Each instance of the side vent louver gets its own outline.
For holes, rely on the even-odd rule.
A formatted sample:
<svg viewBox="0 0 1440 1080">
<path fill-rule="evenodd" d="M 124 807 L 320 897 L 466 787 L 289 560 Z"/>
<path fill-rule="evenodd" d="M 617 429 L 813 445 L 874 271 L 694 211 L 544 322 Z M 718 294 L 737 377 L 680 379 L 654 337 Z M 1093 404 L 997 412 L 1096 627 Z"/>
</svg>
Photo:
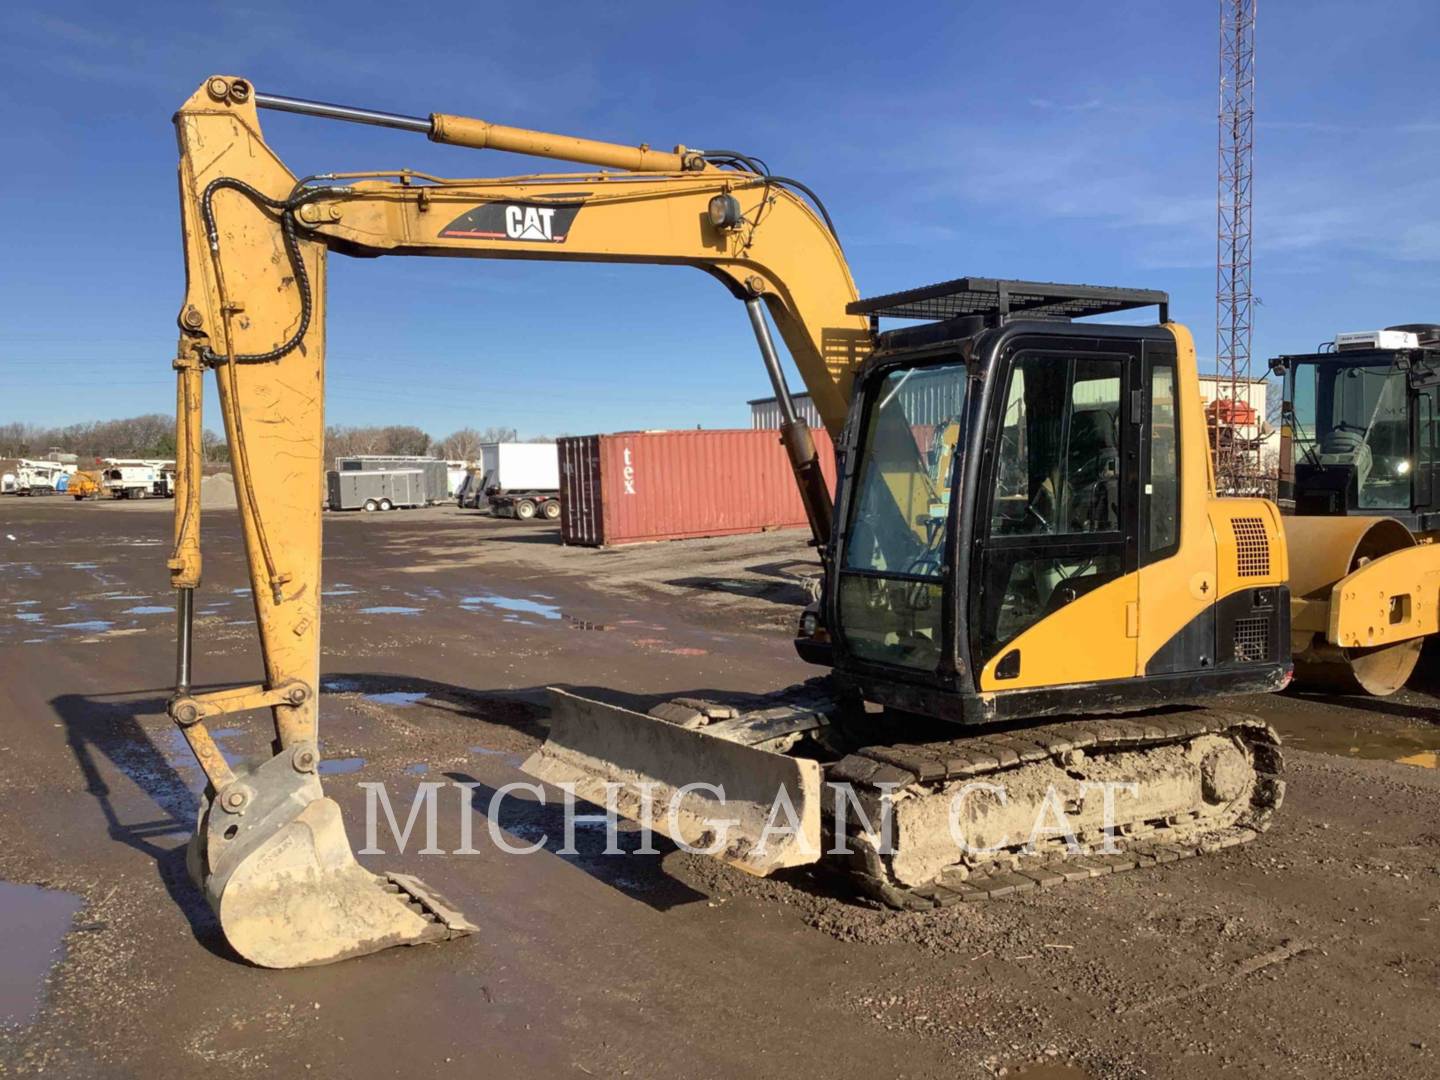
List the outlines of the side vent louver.
<svg viewBox="0 0 1440 1080">
<path fill-rule="evenodd" d="M 1231 520 L 1236 546 L 1237 565 L 1236 572 L 1238 577 L 1267 577 L 1270 573 L 1270 553 L 1268 539 L 1263 519 L 1258 517 L 1236 517 Z"/>
</svg>

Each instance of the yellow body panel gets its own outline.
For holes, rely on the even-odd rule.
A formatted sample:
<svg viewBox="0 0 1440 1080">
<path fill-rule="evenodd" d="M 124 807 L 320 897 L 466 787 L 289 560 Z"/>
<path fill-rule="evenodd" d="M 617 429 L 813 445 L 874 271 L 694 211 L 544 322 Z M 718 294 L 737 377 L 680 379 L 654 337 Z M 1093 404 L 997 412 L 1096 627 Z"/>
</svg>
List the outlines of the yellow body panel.
<svg viewBox="0 0 1440 1080">
<path fill-rule="evenodd" d="M 1139 574 L 1128 574 L 1086 593 L 1021 633 L 985 664 L 978 685 L 982 693 L 1077 684 L 1132 677 L 1136 671 L 1137 640 L 1127 633 L 1128 614 L 1137 598 Z M 1021 674 L 1013 679 L 996 680 L 993 669 L 1005 655 L 1018 648 L 1023 654 Z"/>
<path fill-rule="evenodd" d="M 1395 551 L 1368 562 L 1335 584 L 1330 599 L 1326 634 L 1328 642 L 1343 647 L 1373 647 L 1440 632 L 1440 551 L 1431 542 Z"/>
<path fill-rule="evenodd" d="M 1293 564 L 1292 593 L 1292 630 L 1298 639 L 1320 636 L 1330 644 L 1348 648 L 1369 648 L 1440 632 L 1440 550 L 1429 536 L 1416 537 L 1403 523 L 1389 517 L 1288 517 L 1283 520 Z"/>
<path fill-rule="evenodd" d="M 1288 584 L 1289 576 L 1288 550 L 1281 516 L 1275 504 L 1261 498 L 1224 498 L 1210 500 L 1208 512 L 1215 538 L 1217 597 L 1224 597 L 1244 589 Z"/>
</svg>

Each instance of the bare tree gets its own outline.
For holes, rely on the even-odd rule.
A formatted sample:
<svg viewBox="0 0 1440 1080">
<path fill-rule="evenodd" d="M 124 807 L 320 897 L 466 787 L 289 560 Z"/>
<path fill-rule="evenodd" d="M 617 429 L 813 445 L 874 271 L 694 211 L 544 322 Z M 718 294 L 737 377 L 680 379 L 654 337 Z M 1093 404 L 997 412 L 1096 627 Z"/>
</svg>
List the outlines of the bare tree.
<svg viewBox="0 0 1440 1080">
<path fill-rule="evenodd" d="M 431 441 L 430 436 L 417 427 L 408 425 L 390 425 L 381 429 L 379 440 L 381 447 L 377 452 L 382 454 L 402 456 L 425 455 L 430 451 Z"/>
<path fill-rule="evenodd" d="M 114 420 L 85 422 L 59 427 L 47 427 L 16 422 L 0 426 L 0 455 L 22 457 L 42 457 L 53 448 L 74 453 L 83 461 L 107 457 L 173 457 L 175 450 L 174 419 L 162 414 L 148 414 L 143 416 Z"/>
<path fill-rule="evenodd" d="M 474 460 L 479 457 L 481 444 L 486 441 L 481 432 L 471 427 L 465 427 L 440 440 L 437 445 L 437 452 L 441 457 L 452 460 Z"/>
<path fill-rule="evenodd" d="M 213 463 L 224 463 L 229 461 L 229 446 L 223 439 L 210 429 L 206 429 L 202 432 L 201 443 L 203 461 Z"/>
</svg>

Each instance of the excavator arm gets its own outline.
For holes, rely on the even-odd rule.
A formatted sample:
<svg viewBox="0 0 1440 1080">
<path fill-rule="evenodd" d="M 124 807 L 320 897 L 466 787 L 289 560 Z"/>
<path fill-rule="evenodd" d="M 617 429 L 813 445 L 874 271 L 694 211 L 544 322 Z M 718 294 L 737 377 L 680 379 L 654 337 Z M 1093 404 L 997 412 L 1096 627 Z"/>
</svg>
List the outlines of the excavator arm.
<svg viewBox="0 0 1440 1080">
<path fill-rule="evenodd" d="M 783 434 L 817 541 L 828 536 L 830 503 L 805 426 L 795 418 L 764 314 L 768 310 L 829 430 L 839 434 L 854 372 L 870 349 L 870 324 L 845 310 L 857 296 L 839 244 L 825 222 L 781 180 L 713 163 L 747 158 L 679 149 L 669 153 L 510 128 L 456 116 L 402 117 L 260 95 L 244 79 L 216 76 L 206 81 L 175 116 L 187 284 L 179 319 L 175 551 L 169 565 L 178 596 L 177 691 L 169 707 L 210 782 L 189 860 L 233 946 L 254 963 L 279 967 L 322 963 L 396 944 L 439 939 L 475 929 L 443 899 L 405 875 L 372 876 L 353 860 L 336 804 L 323 797 L 317 776 L 326 254 L 330 250 L 356 256 L 406 255 L 671 264 L 704 269 L 744 303 L 786 418 Z M 200 693 L 192 688 L 192 595 L 201 578 L 199 500 L 202 378 L 214 369 L 231 457 L 264 661 L 263 683 Z M 263 140 L 256 105 L 423 131 L 436 141 L 556 157 L 625 171 L 493 179 L 445 179 L 405 170 L 331 174 L 297 180 Z M 259 707 L 273 711 L 276 756 L 250 770 L 232 768 L 206 731 L 206 720 Z"/>
</svg>

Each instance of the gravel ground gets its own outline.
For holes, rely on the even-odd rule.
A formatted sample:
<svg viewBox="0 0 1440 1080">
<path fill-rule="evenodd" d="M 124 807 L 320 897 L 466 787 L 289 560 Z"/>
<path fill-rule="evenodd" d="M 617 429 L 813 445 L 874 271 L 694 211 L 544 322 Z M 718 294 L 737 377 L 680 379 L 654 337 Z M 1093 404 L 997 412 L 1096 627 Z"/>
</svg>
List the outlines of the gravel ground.
<svg viewBox="0 0 1440 1080">
<path fill-rule="evenodd" d="M 1432 767 L 1440 736 L 1435 698 L 1415 691 L 1381 702 L 1287 696 L 1244 700 L 1286 736 L 1289 792 L 1276 826 L 1257 842 L 1213 856 L 994 902 L 916 915 L 867 906 L 826 875 L 799 870 L 761 881 L 665 846 L 655 855 L 604 856 L 604 830 L 582 830 L 573 855 L 562 851 L 559 811 L 522 794 L 478 813 L 476 836 L 492 825 L 513 842 L 548 839 L 533 856 L 508 856 L 483 843 L 478 856 L 366 858 L 368 863 L 420 874 L 482 926 L 472 938 L 305 971 L 267 972 L 238 963 L 183 873 L 181 850 L 193 820 L 200 778 L 162 712 L 173 670 L 164 506 L 2 499 L 0 523 L 0 879 L 73 893 L 81 906 L 47 939 L 0 899 L 0 939 L 12 968 L 43 962 L 0 983 L 0 1008 L 17 984 L 38 1012 L 0 1028 L 0 1075 L 182 1077 L 203 1069 L 276 1076 L 988 1077 L 1390 1077 L 1439 1075 L 1440 774 Z M 560 548 L 552 526 L 512 523 L 445 508 L 387 515 L 334 515 L 327 521 L 324 754 L 345 770 L 325 778 L 360 847 L 366 782 L 382 780 L 403 798 L 421 782 L 461 780 L 489 800 L 545 733 L 545 685 L 618 689 L 640 696 L 778 687 L 814 673 L 792 656 L 787 639 L 808 574 L 803 533 L 592 551 Z M 199 599 L 198 679 L 214 684 L 254 679 L 259 671 L 233 511 L 206 515 L 206 586 Z M 239 756 L 264 746 L 267 718 L 246 715 L 219 730 L 225 750 Z M 457 847 L 457 803 L 442 806 L 441 846 Z"/>
</svg>

